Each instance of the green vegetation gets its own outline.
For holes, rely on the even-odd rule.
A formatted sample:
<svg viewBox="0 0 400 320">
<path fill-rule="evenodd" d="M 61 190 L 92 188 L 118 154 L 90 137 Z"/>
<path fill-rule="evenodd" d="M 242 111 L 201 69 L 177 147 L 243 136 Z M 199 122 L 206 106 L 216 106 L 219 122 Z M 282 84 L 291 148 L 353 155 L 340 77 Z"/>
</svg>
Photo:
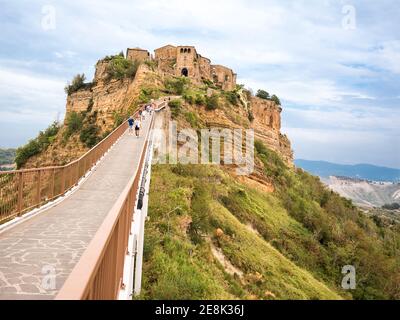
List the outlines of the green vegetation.
<svg viewBox="0 0 400 320">
<path fill-rule="evenodd" d="M 256 97 L 258 97 L 262 99 L 274 101 L 277 105 L 281 105 L 280 99 L 274 94 L 271 97 L 270 95 L 267 91 L 259 89 L 257 92 Z"/>
<path fill-rule="evenodd" d="M 161 94 L 159 89 L 155 87 L 145 87 L 141 89 L 139 97 L 139 103 L 148 103 L 152 100 L 150 99 L 157 99 L 160 97 L 160 93 Z"/>
<path fill-rule="evenodd" d="M 91 148 L 101 141 L 102 137 L 103 137 L 100 133 L 100 127 L 96 123 L 98 113 L 97 111 L 89 112 L 84 112 L 78 113 L 74 111 L 68 114 L 65 121 L 66 125 L 66 129 L 63 133 L 63 139 L 65 143 L 72 135 L 79 133 L 79 139 L 87 148 Z M 117 117 L 115 113 L 113 117 Z M 115 119 L 119 121 L 121 120 Z"/>
<path fill-rule="evenodd" d="M 271 100 L 275 102 L 277 105 L 281 105 L 280 99 L 275 95 L 272 95 L 271 98 Z"/>
<path fill-rule="evenodd" d="M 279 156 L 259 141 L 255 141 L 256 157 L 263 163 L 265 179 L 274 185 L 275 191 L 270 193 L 263 192 L 258 188 L 241 183 L 218 167 L 201 165 L 154 165 L 151 185 L 149 214 L 151 218 L 146 224 L 146 233 L 143 293 L 141 299 L 219 299 L 224 298 L 263 299 L 336 299 L 341 297 L 348 299 L 399 299 L 400 259 L 400 225 L 386 226 L 363 214 L 347 200 L 328 190 L 318 179 L 298 169 L 288 168 Z M 346 291 L 341 288 L 342 275 L 341 270 L 344 265 L 354 265 L 357 271 L 357 290 Z M 221 264 L 221 256 L 232 266 L 227 268 Z"/>
<path fill-rule="evenodd" d="M 178 165 L 174 166 L 156 165 L 153 172 L 150 196 L 149 214 L 151 218 L 146 225 L 146 238 L 144 254 L 143 289 L 141 298 L 148 299 L 281 299 L 289 298 L 298 299 L 339 299 L 339 295 L 286 258 L 255 232 L 223 205 L 224 199 L 230 192 L 237 193 L 241 197 L 249 197 L 247 201 L 252 207 L 257 208 L 260 203 L 267 202 L 265 209 L 272 209 L 280 203 L 271 196 L 266 196 L 257 191 L 238 184 L 235 180 L 216 167 L 193 165 Z M 296 226 L 296 222 L 288 216 L 281 207 L 268 221 L 272 221 L 275 216 L 281 221 L 280 228 L 292 223 Z M 227 271 L 215 255 L 215 250 L 220 250 L 221 254 L 236 268 L 236 274 Z M 223 229 L 223 235 L 218 236 L 215 232 L 217 228 Z M 280 218 L 280 214 L 285 214 L 285 220 Z M 253 205 L 253 198 L 258 201 Z M 268 218 L 268 212 L 263 214 Z"/>
<path fill-rule="evenodd" d="M 74 111 L 71 111 L 66 117 L 66 122 L 65 120 L 66 125 L 66 129 L 63 134 L 64 141 L 68 140 L 71 135 L 77 132 L 81 129 L 84 117 L 83 113 L 78 113 Z"/>
<path fill-rule="evenodd" d="M 155 71 L 156 68 L 158 64 L 157 65 L 157 61 L 153 60 L 147 60 L 144 62 L 151 70 Z"/>
<path fill-rule="evenodd" d="M 132 61 L 125 58 L 124 59 L 123 53 L 122 55 L 118 55 L 110 57 L 109 60 L 110 62 L 107 69 L 108 74 L 110 78 L 115 79 L 134 78 L 136 74 L 138 68 L 140 64 L 138 61 Z"/>
<path fill-rule="evenodd" d="M 195 96 L 191 94 L 184 94 L 183 97 L 184 100 L 191 105 L 195 104 Z"/>
<path fill-rule="evenodd" d="M 125 120 L 127 117 L 123 114 L 120 112 L 114 112 L 114 116 L 113 114 L 114 120 L 114 128 L 116 128 L 120 126 Z"/>
<path fill-rule="evenodd" d="M 168 106 L 169 106 L 171 111 L 171 115 L 173 119 L 177 118 L 180 113 L 181 113 L 182 101 L 179 99 L 175 99 L 168 102 Z"/>
<path fill-rule="evenodd" d="M 383 209 L 392 210 L 396 210 L 400 209 L 400 204 L 398 203 L 393 203 L 391 204 L 386 204 L 382 206 Z"/>
<path fill-rule="evenodd" d="M 180 77 L 176 78 L 170 78 L 166 79 L 164 84 L 165 86 L 166 92 L 169 94 L 183 95 L 189 87 L 190 83 L 190 80 L 186 77 Z"/>
<path fill-rule="evenodd" d="M 206 108 L 208 110 L 214 110 L 218 108 L 219 106 L 219 97 L 218 95 L 214 93 L 209 97 L 207 96 L 205 100 Z"/>
<path fill-rule="evenodd" d="M 72 84 L 67 84 L 64 89 L 65 93 L 69 95 L 73 93 L 86 86 L 85 82 L 86 78 L 84 73 L 80 74 L 77 74 L 73 79 L 71 83 Z"/>
<path fill-rule="evenodd" d="M 285 240 L 284 247 L 288 255 L 292 256 L 296 264 L 303 266 L 328 283 L 333 284 L 338 283 L 340 276 L 337 272 L 345 265 L 355 265 L 358 276 L 357 289 L 351 292 L 353 299 L 400 299 L 400 292 L 396 285 L 400 276 L 400 225 L 393 228 L 385 228 L 376 224 L 374 220 L 361 213 L 350 201 L 329 190 L 321 183 L 319 179 L 299 169 L 295 171 L 287 168 L 277 154 L 257 142 L 255 146 L 259 157 L 264 164 L 267 175 L 272 178 L 276 189 L 275 194 L 291 217 L 301 224 L 312 235 L 312 239 L 307 246 L 305 244 L 300 246 L 307 248 L 308 253 L 303 255 L 299 254 L 299 237 L 291 243 Z"/>
<path fill-rule="evenodd" d="M 194 104 L 201 106 L 199 105 L 204 105 L 205 103 L 205 99 L 204 95 L 198 94 L 196 94 L 194 102 L 196 103 Z"/>
<path fill-rule="evenodd" d="M 54 140 L 60 128 L 60 124 L 58 122 L 54 122 L 44 131 L 40 131 L 39 135 L 34 139 L 30 140 L 27 144 L 21 147 L 16 150 L 15 162 L 19 170 L 26 162 L 27 162 L 29 158 L 40 153 L 41 152 L 45 151 L 48 147 Z"/>
<path fill-rule="evenodd" d="M 13 164 L 15 160 L 16 153 L 16 149 L 10 148 L 6 149 L 0 149 L 0 165 L 11 164 Z"/>
<path fill-rule="evenodd" d="M 198 128 L 200 123 L 200 120 L 197 114 L 193 112 L 185 112 L 185 117 L 186 121 L 190 124 L 191 128 Z"/>
<path fill-rule="evenodd" d="M 224 94 L 225 97 L 228 102 L 232 105 L 238 105 L 239 100 L 238 95 L 236 91 L 225 91 Z"/>
<path fill-rule="evenodd" d="M 266 100 L 270 99 L 270 96 L 268 92 L 264 90 L 259 89 L 256 94 L 256 97 L 258 97 L 262 99 L 266 99 Z"/>
<path fill-rule="evenodd" d="M 100 130 L 98 126 L 94 124 L 88 124 L 88 125 L 82 128 L 80 135 L 80 141 L 85 144 L 86 147 L 91 148 L 101 141 L 101 137 L 98 135 Z"/>
</svg>

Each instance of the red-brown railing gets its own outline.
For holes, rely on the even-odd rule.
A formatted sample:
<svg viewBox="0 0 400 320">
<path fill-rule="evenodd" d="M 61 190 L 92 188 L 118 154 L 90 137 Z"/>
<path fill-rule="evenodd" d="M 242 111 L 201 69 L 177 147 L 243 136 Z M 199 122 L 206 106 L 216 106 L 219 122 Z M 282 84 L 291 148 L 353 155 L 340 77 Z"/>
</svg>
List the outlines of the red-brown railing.
<svg viewBox="0 0 400 320">
<path fill-rule="evenodd" d="M 78 184 L 79 180 L 83 177 L 127 129 L 127 123 L 124 122 L 104 139 L 78 159 L 64 166 L 57 166 L 29 169 L 0 172 L 0 223 L 21 215 L 54 199 L 64 194 L 69 190 Z"/>
<path fill-rule="evenodd" d="M 137 198 L 140 178 L 142 170 L 144 165 L 148 143 L 149 130 L 145 143 L 141 152 L 141 159 L 131 179 L 108 214 L 92 240 L 56 297 L 57 300 L 109 300 L 116 299 L 123 284 L 122 281 L 123 277 L 124 261 L 128 248 L 128 241 L 130 233 L 135 203 Z M 158 105 L 159 109 L 165 106 L 165 101 Z M 154 117 L 149 127 L 152 128 Z"/>
</svg>

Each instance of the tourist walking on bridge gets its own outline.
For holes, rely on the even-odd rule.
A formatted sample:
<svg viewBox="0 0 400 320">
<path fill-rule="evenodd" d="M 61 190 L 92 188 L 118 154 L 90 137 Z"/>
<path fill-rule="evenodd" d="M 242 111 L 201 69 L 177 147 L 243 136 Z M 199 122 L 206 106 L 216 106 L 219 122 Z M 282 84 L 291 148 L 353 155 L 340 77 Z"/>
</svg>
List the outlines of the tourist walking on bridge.
<svg viewBox="0 0 400 320">
<path fill-rule="evenodd" d="M 134 121 L 132 117 L 133 116 L 129 117 L 128 122 L 129 128 L 128 132 L 129 134 L 133 134 L 133 129 Z"/>
<path fill-rule="evenodd" d="M 140 116 L 136 117 L 136 119 L 134 123 L 135 127 L 135 131 L 136 137 L 139 137 L 139 132 L 141 127 L 141 123 Z"/>
</svg>

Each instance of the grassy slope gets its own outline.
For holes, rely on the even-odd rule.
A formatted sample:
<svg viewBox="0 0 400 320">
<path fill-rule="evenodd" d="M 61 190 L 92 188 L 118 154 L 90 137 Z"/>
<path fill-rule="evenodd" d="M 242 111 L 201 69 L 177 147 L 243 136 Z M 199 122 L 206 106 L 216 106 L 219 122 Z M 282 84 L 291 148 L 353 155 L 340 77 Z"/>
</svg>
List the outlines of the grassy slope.
<svg viewBox="0 0 400 320">
<path fill-rule="evenodd" d="M 262 174 L 268 182 L 272 181 L 275 188 L 274 193 L 266 193 L 241 184 L 221 167 L 199 166 L 179 166 L 155 165 L 152 176 L 149 213 L 150 219 L 146 226 L 144 277 L 142 299 L 206 299 L 235 298 L 258 299 L 332 299 L 340 298 L 359 299 L 400 299 L 400 226 L 388 224 L 378 218 L 369 218 L 356 209 L 351 202 L 328 190 L 317 178 L 299 170 L 288 168 L 277 154 L 255 141 L 257 163 L 263 167 Z M 201 107 L 186 104 L 174 112 L 174 118 L 184 126 L 188 124 L 195 128 L 203 127 Z M 342 267 L 346 265 L 355 265 L 357 274 L 357 290 L 347 291 L 341 289 Z M 211 246 L 219 247 L 226 259 L 243 273 L 243 277 L 228 274 L 212 253 Z M 225 103 L 220 107 L 223 112 L 236 114 L 240 104 L 235 106 Z M 225 233 L 221 236 L 215 235 L 218 227 Z"/>
<path fill-rule="evenodd" d="M 176 299 L 271 298 L 270 291 L 279 299 L 336 299 L 340 298 L 336 292 L 317 280 L 307 271 L 298 267 L 246 225 L 244 217 L 237 216 L 225 207 L 220 199 L 229 196 L 231 189 L 237 190 L 251 201 L 255 199 L 254 208 L 271 223 L 264 224 L 275 233 L 289 225 L 300 232 L 308 233 L 298 223 L 289 217 L 284 209 L 270 195 L 263 195 L 254 190 L 237 183 L 228 175 L 218 168 L 203 166 L 176 166 L 156 165 L 152 177 L 151 199 L 149 212 L 150 218 L 146 227 L 144 278 L 142 298 L 161 299 Z M 210 242 L 221 249 L 226 258 L 244 273 L 243 279 L 228 274 L 217 260 L 212 256 Z M 217 237 L 214 232 L 218 227 L 224 231 L 224 235 Z M 266 206 L 260 210 L 257 203 L 265 199 Z M 167 213 L 178 207 L 174 212 Z"/>
</svg>

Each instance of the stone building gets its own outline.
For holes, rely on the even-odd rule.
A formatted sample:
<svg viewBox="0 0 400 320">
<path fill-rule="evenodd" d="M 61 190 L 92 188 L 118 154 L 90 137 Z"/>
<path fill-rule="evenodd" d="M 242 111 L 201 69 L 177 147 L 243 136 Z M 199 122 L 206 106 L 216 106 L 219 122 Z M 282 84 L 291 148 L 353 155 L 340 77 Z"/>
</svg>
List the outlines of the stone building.
<svg viewBox="0 0 400 320">
<path fill-rule="evenodd" d="M 126 52 L 126 58 L 133 61 L 136 60 L 142 62 L 152 59 L 150 54 L 147 50 L 139 48 L 128 48 Z"/>
<path fill-rule="evenodd" d="M 199 84 L 205 80 L 210 81 L 224 90 L 233 90 L 236 85 L 236 74 L 230 69 L 226 67 L 218 65 L 212 65 L 211 60 L 200 55 L 194 46 L 177 46 L 167 45 L 155 50 L 155 54 L 154 59 L 157 63 L 160 71 L 165 74 L 170 74 L 176 76 L 183 76 L 188 77 L 194 82 Z"/>
</svg>

